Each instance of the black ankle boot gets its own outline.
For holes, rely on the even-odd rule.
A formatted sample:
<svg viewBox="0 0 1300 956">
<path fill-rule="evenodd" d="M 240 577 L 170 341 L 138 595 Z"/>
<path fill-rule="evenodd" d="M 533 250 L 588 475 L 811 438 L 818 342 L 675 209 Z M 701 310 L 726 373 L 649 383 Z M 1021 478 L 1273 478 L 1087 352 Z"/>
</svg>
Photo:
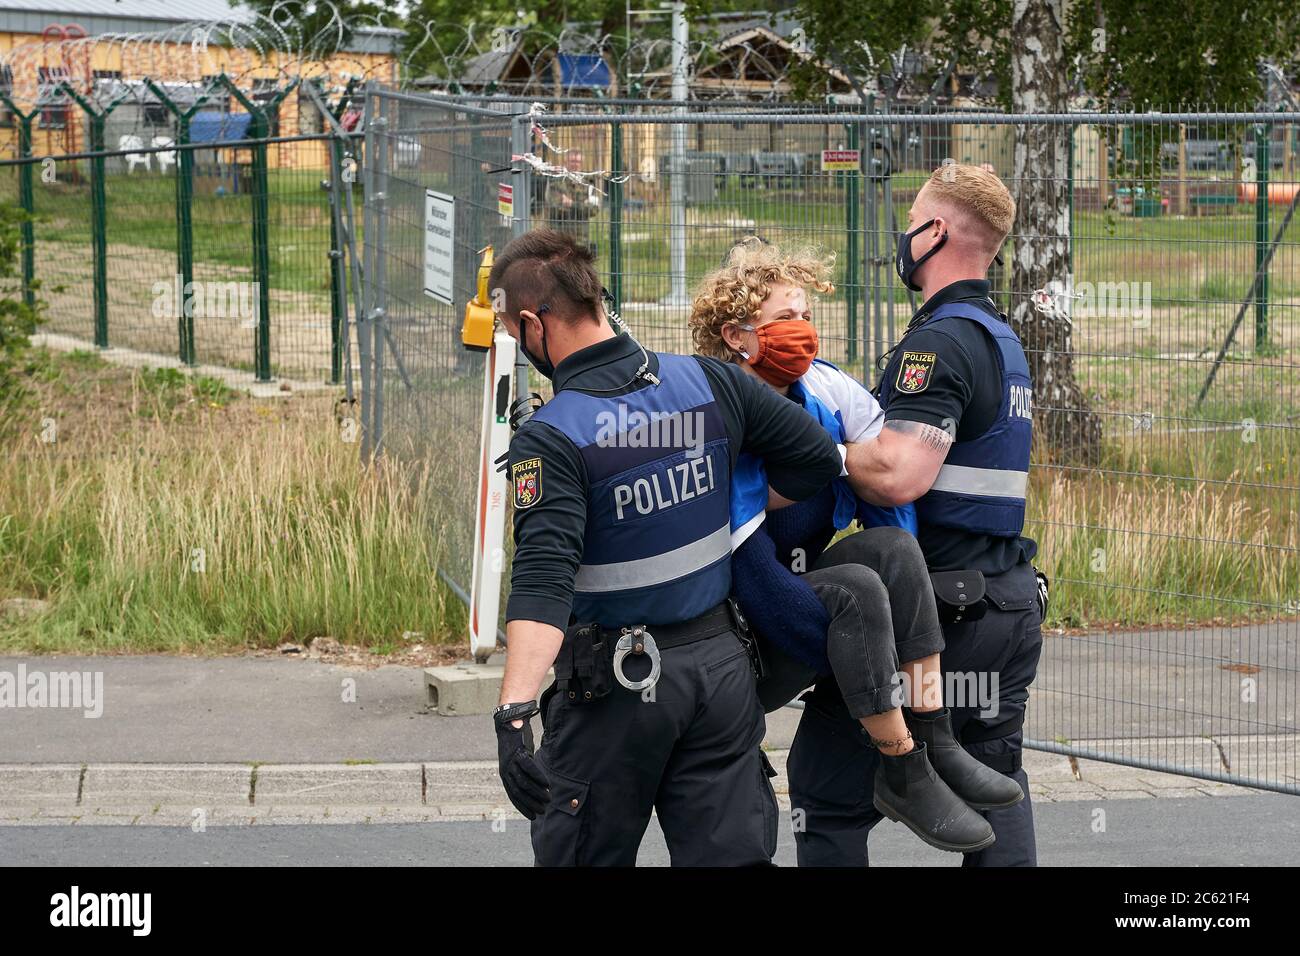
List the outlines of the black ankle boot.
<svg viewBox="0 0 1300 956">
<path fill-rule="evenodd" d="M 925 743 L 931 764 L 939 777 L 960 797 L 974 809 L 999 809 L 1012 806 L 1023 800 L 1023 792 L 1018 782 L 980 762 L 966 751 L 955 738 L 951 723 L 951 712 L 947 708 L 931 714 L 918 715 L 909 710 L 904 711 L 905 720 L 914 740 Z"/>
<path fill-rule="evenodd" d="M 904 824 L 926 843 L 943 850 L 955 852 L 973 852 L 991 845 L 995 839 L 991 826 L 950 789 L 936 774 L 927 756 L 927 748 L 924 742 L 915 739 L 914 750 L 900 756 L 892 756 L 881 752 L 881 761 L 874 778 L 874 806 L 889 819 Z"/>
</svg>

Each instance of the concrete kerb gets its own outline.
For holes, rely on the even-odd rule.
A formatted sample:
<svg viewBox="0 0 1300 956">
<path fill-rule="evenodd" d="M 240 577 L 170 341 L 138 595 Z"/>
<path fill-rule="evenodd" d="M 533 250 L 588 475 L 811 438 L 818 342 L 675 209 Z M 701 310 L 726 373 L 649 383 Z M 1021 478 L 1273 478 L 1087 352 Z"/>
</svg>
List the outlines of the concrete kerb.
<svg viewBox="0 0 1300 956">
<path fill-rule="evenodd" d="M 498 820 L 517 817 L 501 789 L 495 761 L 450 761 L 384 764 L 210 764 L 0 765 L 0 825 L 147 825 L 192 826 L 199 818 L 208 826 L 304 823 L 425 822 L 440 820 Z M 1254 792 L 1246 788 L 1050 754 L 1026 752 L 1025 763 L 1035 801 L 1060 802 L 1240 795 Z M 778 776 L 772 781 L 783 809 L 790 806 L 785 768 L 788 750 L 767 751 Z"/>
</svg>

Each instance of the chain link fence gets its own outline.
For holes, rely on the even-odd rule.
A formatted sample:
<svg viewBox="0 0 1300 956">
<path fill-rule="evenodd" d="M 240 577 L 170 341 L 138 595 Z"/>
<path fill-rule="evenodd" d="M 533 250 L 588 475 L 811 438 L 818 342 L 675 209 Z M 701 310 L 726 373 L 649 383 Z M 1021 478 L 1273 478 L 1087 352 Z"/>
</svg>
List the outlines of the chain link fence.
<svg viewBox="0 0 1300 956">
<path fill-rule="evenodd" d="M 918 189 L 943 160 L 990 164 L 1017 197 L 1021 212 L 992 279 L 993 294 L 1023 337 L 1036 377 L 1037 432 L 1027 533 L 1039 542 L 1039 564 L 1055 582 L 1042 662 L 1029 711 L 1029 747 L 1300 794 L 1297 658 L 1300 605 L 1300 376 L 1297 136 L 1300 113 L 1010 115 L 952 112 L 908 116 L 852 112 L 699 110 L 683 113 L 663 104 L 612 105 L 604 112 L 540 112 L 520 102 L 479 106 L 374 89 L 368 101 L 373 163 L 367 236 L 376 376 L 370 422 L 390 452 L 430 459 L 446 506 L 438 535 L 451 581 L 468 580 L 482 359 L 463 352 L 457 337 L 462 302 L 472 295 L 478 249 L 543 223 L 572 232 L 594 247 L 620 312 L 648 348 L 690 351 L 686 322 L 691 287 L 743 236 L 818 246 L 837 254 L 837 289 L 814 306 L 824 355 L 873 387 L 882 354 L 896 343 L 918 303 L 892 273 L 894 243 Z M 436 302 L 423 291 L 422 231 L 427 189 L 455 196 L 455 293 L 450 304 Z M 498 213 L 498 188 L 513 186 L 511 218 Z M 529 153 L 551 166 L 538 176 Z"/>
</svg>

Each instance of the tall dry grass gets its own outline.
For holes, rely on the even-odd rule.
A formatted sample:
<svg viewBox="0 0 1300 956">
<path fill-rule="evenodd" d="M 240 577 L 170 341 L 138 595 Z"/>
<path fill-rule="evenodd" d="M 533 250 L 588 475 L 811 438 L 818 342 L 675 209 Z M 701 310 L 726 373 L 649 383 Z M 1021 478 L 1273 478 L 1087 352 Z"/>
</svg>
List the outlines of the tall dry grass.
<svg viewBox="0 0 1300 956">
<path fill-rule="evenodd" d="M 50 611 L 0 632 L 0 646 L 38 651 L 191 650 L 269 644 L 324 635 L 381 648 L 394 645 L 405 631 L 420 631 L 427 637 L 459 635 L 465 618 L 460 605 L 436 579 L 439 545 L 426 467 L 390 461 L 373 470 L 360 467 L 357 444 L 342 441 L 328 400 L 297 400 L 294 410 L 245 402 L 200 411 L 180 423 L 147 413 L 130 415 L 124 427 L 89 418 L 53 444 L 43 444 L 29 432 L 12 437 L 0 462 L 0 596 L 19 594 L 48 598 Z"/>
<path fill-rule="evenodd" d="M 1049 623 L 1072 625 L 1118 624 L 1123 625 L 1250 620 L 1297 613 L 1300 596 L 1300 518 L 1294 505 L 1283 509 L 1266 506 L 1239 485 L 1208 482 L 1178 482 L 1160 478 L 1101 476 L 1073 479 L 1059 475 L 1036 484 L 1027 533 L 1039 542 L 1038 564 L 1055 581 Z"/>
</svg>

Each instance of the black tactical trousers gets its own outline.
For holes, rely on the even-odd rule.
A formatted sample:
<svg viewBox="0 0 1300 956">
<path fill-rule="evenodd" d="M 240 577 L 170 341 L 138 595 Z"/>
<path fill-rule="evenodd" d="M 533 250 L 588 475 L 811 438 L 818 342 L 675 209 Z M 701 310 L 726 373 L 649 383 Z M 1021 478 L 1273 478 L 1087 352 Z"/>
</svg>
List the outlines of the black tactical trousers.
<svg viewBox="0 0 1300 956">
<path fill-rule="evenodd" d="M 1022 727 L 1029 687 L 1036 674 L 1041 647 L 1040 621 L 1032 567 L 1027 564 L 986 581 L 992 603 L 982 620 L 946 625 L 941 664 L 945 674 L 997 674 L 996 714 L 989 714 L 981 707 L 952 707 L 954 733 L 973 756 L 1018 781 L 1026 797 L 1009 809 L 983 811 L 997 838 L 990 848 L 963 856 L 963 866 L 1036 866 L 1036 851 L 1027 776 L 1021 768 Z M 798 861 L 800 866 L 866 866 L 868 832 L 883 818 L 873 805 L 873 779 L 880 757 L 860 725 L 849 713 L 833 680 L 820 680 L 812 693 L 804 696 L 805 708 L 787 762 Z"/>
<path fill-rule="evenodd" d="M 551 801 L 545 813 L 532 822 L 532 835 L 536 864 L 546 866 L 632 866 L 652 811 L 656 811 L 674 866 L 768 865 L 776 852 L 778 809 L 770 778 L 776 774 L 760 748 L 766 727 L 748 656 L 735 633 L 728 632 L 701 641 L 661 651 L 661 676 L 653 689 L 636 693 L 616 684 L 606 697 L 587 703 L 572 701 L 564 694 L 542 695 L 544 736 L 535 756 L 550 779 Z M 633 682 L 645 676 L 636 668 L 630 658 L 623 669 Z"/>
<path fill-rule="evenodd" d="M 832 616 L 827 637 L 827 654 L 848 711 L 855 718 L 885 713 L 902 705 L 903 695 L 899 673 L 900 662 L 914 661 L 942 651 L 945 643 L 924 558 L 914 537 L 900 528 L 878 527 L 855 532 L 830 546 L 803 577 Z M 760 638 L 767 674 L 759 686 L 759 696 L 767 713 L 783 706 L 816 681 L 817 671 Z"/>
</svg>

